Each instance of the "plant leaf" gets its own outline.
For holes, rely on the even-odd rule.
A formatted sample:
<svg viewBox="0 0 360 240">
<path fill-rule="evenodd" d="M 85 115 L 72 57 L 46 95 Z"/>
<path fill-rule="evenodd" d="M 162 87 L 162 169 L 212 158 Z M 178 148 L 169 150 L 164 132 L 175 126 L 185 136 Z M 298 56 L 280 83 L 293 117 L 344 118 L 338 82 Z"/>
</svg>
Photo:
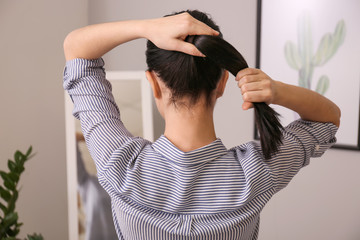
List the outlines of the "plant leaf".
<svg viewBox="0 0 360 240">
<path fill-rule="evenodd" d="M 5 237 L 7 238 L 3 238 L 0 240 L 18 240 L 14 237 Z"/>
<path fill-rule="evenodd" d="M 16 200 L 17 202 L 19 192 L 18 191 L 14 191 L 12 196 L 12 200 L 16 203 Z"/>
<path fill-rule="evenodd" d="M 23 165 L 19 165 L 21 166 L 18 166 L 18 174 L 20 175 L 25 169 Z"/>
<path fill-rule="evenodd" d="M 14 181 L 13 183 L 10 179 L 10 181 L 6 180 L 4 182 L 4 186 L 8 189 L 12 191 L 15 191 L 16 189 L 16 185 L 15 187 Z"/>
<path fill-rule="evenodd" d="M 17 223 L 16 226 L 18 228 L 24 224 L 22 223 Z"/>
<path fill-rule="evenodd" d="M 15 228 L 14 230 L 10 228 L 9 228 L 7 232 L 8 236 L 12 237 L 16 237 L 16 235 L 20 232 L 18 231 L 20 230 Z"/>
<path fill-rule="evenodd" d="M 7 173 L 1 170 L 0 169 L 0 174 L 1 178 L 5 181 L 6 179 Z"/>
<path fill-rule="evenodd" d="M 4 186 L 13 191 L 14 191 L 16 187 L 15 183 L 7 173 L 3 171 L 0 171 L 0 175 L 1 177 L 4 181 Z"/>
<path fill-rule="evenodd" d="M 7 190 L 6 190 L 0 186 L 0 195 L 7 203 L 11 198 L 11 193 Z"/>
<path fill-rule="evenodd" d="M 27 158 L 29 157 L 32 151 L 32 146 L 30 146 L 25 155 Z"/>
<path fill-rule="evenodd" d="M 26 157 L 25 156 L 25 155 L 18 150 L 17 150 L 14 155 L 15 162 L 19 164 L 23 165 Z"/>
<path fill-rule="evenodd" d="M 13 161 L 9 159 L 8 162 L 8 167 L 11 172 L 16 172 L 16 163 Z"/>
<path fill-rule="evenodd" d="M 8 200 L 8 212 L 13 212 L 15 209 L 16 201 L 18 197 L 18 193 L 19 192 L 15 191 L 10 200 L 9 202 Z"/>
<path fill-rule="evenodd" d="M 11 180 L 16 184 L 19 180 L 19 175 L 13 172 L 9 172 L 8 175 Z"/>
<path fill-rule="evenodd" d="M 43 237 L 40 233 L 39 235 L 34 233 L 33 235 L 27 235 L 28 239 L 29 240 L 43 240 Z"/>
<path fill-rule="evenodd" d="M 317 84 L 316 91 L 317 92 L 322 95 L 324 95 L 328 89 L 330 84 L 329 78 L 325 75 L 322 75 L 319 80 Z"/>
<path fill-rule="evenodd" d="M 5 216 L 7 212 L 7 209 L 5 205 L 3 205 L 0 201 L 0 208 L 3 212 Z M 1 217 L 0 216 L 0 218 L 1 218 Z"/>
<path fill-rule="evenodd" d="M 14 212 L 15 208 L 16 205 L 14 201 L 9 201 L 8 207 L 8 211 L 7 209 L 8 213 L 13 212 Z"/>
<path fill-rule="evenodd" d="M 4 217 L 2 225 L 0 229 L 0 236 L 9 236 L 9 229 L 11 232 L 11 226 L 16 225 L 18 218 L 18 214 L 13 212 L 8 214 Z M 13 239 L 11 238 L 4 238 L 7 239 Z M 2 237 L 1 239 L 3 239 Z"/>
<path fill-rule="evenodd" d="M 18 218 L 18 214 L 14 212 L 12 213 L 10 213 L 4 217 L 4 221 L 9 222 L 16 222 Z"/>
<path fill-rule="evenodd" d="M 16 223 L 18 219 L 18 214 L 16 212 L 12 212 L 8 214 L 4 217 L 3 221 L 5 230 L 6 229 L 10 227 L 15 224 L 16 224 Z"/>
</svg>

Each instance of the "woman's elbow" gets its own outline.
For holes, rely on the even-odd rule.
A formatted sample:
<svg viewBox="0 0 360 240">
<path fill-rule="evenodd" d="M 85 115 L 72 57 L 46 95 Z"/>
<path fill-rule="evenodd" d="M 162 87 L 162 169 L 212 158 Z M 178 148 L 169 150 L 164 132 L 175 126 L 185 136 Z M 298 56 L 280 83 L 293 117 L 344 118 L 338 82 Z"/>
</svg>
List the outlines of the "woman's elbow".
<svg viewBox="0 0 360 240">
<path fill-rule="evenodd" d="M 334 118 L 333 122 L 335 126 L 336 125 L 338 127 L 340 126 L 341 112 L 340 108 L 336 105 L 335 104 L 334 114 Z"/>
<path fill-rule="evenodd" d="M 68 34 L 64 40 L 63 45 L 63 47 L 65 58 L 67 61 L 72 59 L 75 58 L 74 55 L 73 51 L 74 47 L 73 48 L 74 43 L 73 34 L 74 36 L 74 31 Z"/>
</svg>

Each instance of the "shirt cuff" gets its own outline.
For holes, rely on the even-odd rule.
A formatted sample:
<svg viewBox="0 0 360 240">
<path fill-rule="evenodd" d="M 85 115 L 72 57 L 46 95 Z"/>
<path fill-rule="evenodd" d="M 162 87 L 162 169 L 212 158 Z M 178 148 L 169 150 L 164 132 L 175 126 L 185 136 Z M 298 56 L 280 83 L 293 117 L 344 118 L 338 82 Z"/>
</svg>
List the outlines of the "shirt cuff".
<svg viewBox="0 0 360 240">
<path fill-rule="evenodd" d="M 328 149 L 336 143 L 336 139 L 335 135 L 338 129 L 334 124 L 330 123 L 324 123 L 307 121 L 300 119 L 290 124 L 287 128 L 288 128 L 290 132 L 307 132 L 307 134 L 300 135 L 305 139 L 300 139 L 307 153 L 311 153 L 309 157 L 321 157 L 327 149 Z M 309 137 L 314 139 L 314 141 L 307 141 Z"/>
<path fill-rule="evenodd" d="M 76 58 L 78 59 L 73 59 L 66 62 L 66 65 L 64 69 L 63 77 L 64 81 L 63 86 L 65 90 L 69 90 L 74 83 L 79 79 L 90 76 L 99 75 L 105 75 L 104 64 L 104 62 L 102 58 L 92 60 L 86 59 Z"/>
</svg>

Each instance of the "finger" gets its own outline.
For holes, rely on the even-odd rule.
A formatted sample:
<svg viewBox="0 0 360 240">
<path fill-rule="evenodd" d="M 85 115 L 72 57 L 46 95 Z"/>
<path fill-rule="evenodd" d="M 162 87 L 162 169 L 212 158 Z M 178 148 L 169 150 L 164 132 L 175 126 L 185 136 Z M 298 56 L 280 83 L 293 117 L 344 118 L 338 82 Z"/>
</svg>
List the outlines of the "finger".
<svg viewBox="0 0 360 240">
<path fill-rule="evenodd" d="M 188 25 L 190 26 L 189 33 L 188 35 L 214 35 L 216 36 L 220 34 L 220 33 L 209 26 L 203 22 L 193 17 L 188 13 L 187 12 L 187 17 L 190 17 L 192 24 Z"/>
<path fill-rule="evenodd" d="M 213 29 L 209 26 L 201 21 L 198 20 L 190 15 L 190 14 L 186 12 L 178 15 L 172 16 L 170 17 L 172 17 L 178 21 L 177 27 L 178 25 L 180 29 L 182 29 L 183 30 L 178 33 L 182 36 L 193 35 L 219 35 L 219 32 Z"/>
<path fill-rule="evenodd" d="M 249 110 L 247 109 L 253 108 L 253 104 L 250 102 L 244 102 L 242 105 L 242 109 L 245 110 Z"/>
<path fill-rule="evenodd" d="M 242 95 L 245 102 L 270 102 L 272 97 L 271 91 L 266 90 L 262 90 L 260 91 L 250 91 L 246 92 Z"/>
<path fill-rule="evenodd" d="M 241 93 L 244 94 L 245 92 L 252 91 L 260 91 L 264 89 L 262 84 L 259 82 L 252 82 L 240 85 L 240 81 L 238 84 L 238 85 L 241 90 Z"/>
<path fill-rule="evenodd" d="M 253 92 L 246 92 L 242 95 L 243 97 L 244 102 L 257 102 L 254 100 L 258 98 L 257 96 L 260 94 L 256 91 L 251 91 Z"/>
<path fill-rule="evenodd" d="M 183 52 L 190 55 L 202 57 L 205 57 L 205 55 L 198 50 L 193 44 L 179 40 L 177 44 L 177 46 L 175 50 L 178 51 Z"/>
<path fill-rule="evenodd" d="M 195 25 L 194 23 L 192 30 L 191 28 L 189 36 L 190 35 L 211 35 L 218 36 L 220 33 L 217 31 L 213 29 L 206 24 L 200 21 L 196 20 L 197 21 Z"/>
<path fill-rule="evenodd" d="M 257 75 L 246 75 L 243 77 L 239 80 L 238 79 L 237 85 L 238 83 L 239 88 L 242 88 L 244 85 L 256 82 L 260 81 L 259 80 L 259 79 Z"/>
<path fill-rule="evenodd" d="M 251 68 L 246 68 L 242 70 L 237 73 L 235 80 L 238 81 L 242 78 L 248 75 L 254 75 L 259 73 L 259 69 Z"/>
</svg>

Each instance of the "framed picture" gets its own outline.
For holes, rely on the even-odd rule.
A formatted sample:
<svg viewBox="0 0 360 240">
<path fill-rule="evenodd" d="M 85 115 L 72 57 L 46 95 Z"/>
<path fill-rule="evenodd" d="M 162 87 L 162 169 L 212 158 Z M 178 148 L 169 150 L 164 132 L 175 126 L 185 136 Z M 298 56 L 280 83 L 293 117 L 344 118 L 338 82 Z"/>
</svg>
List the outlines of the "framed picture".
<svg viewBox="0 0 360 240">
<path fill-rule="evenodd" d="M 342 112 L 341 125 L 337 134 L 337 143 L 334 147 L 341 148 L 359 150 L 360 146 L 360 59 L 360 29 L 358 25 L 360 21 L 359 11 L 360 7 L 360 1 L 356 0 L 343 1 L 339 0 L 291 0 L 258 0 L 257 39 L 257 67 L 261 69 L 274 79 L 287 83 L 307 88 L 317 92 L 329 98 L 339 106 Z M 279 106 L 273 106 L 275 110 L 281 114 L 281 121 L 284 126 L 300 117 L 294 112 Z M 255 136 L 257 139 L 257 133 L 255 129 Z"/>
<path fill-rule="evenodd" d="M 159 114 L 155 110 L 153 102 L 153 98 L 150 85 L 146 79 L 145 71 L 107 71 L 106 76 L 112 85 L 112 92 L 121 113 L 121 118 L 125 126 L 133 135 L 142 137 L 150 141 L 154 141 L 154 119 Z M 86 171 L 86 175 L 95 176 L 96 172 L 95 165 L 88 151 L 84 142 L 77 141 L 75 137 L 76 133 L 81 132 L 79 121 L 72 116 L 73 104 L 67 92 L 65 92 L 66 137 L 67 159 L 68 208 L 69 232 L 69 239 L 74 240 L 83 239 L 86 230 L 85 225 L 81 223 L 86 221 L 86 209 L 81 207 L 81 194 L 78 194 L 80 185 L 78 183 L 79 169 L 84 169 L 81 171 Z M 99 194 L 104 194 L 102 187 L 97 188 L 93 187 L 93 189 L 99 189 Z M 79 156 L 81 156 L 81 161 L 79 161 Z"/>
</svg>

